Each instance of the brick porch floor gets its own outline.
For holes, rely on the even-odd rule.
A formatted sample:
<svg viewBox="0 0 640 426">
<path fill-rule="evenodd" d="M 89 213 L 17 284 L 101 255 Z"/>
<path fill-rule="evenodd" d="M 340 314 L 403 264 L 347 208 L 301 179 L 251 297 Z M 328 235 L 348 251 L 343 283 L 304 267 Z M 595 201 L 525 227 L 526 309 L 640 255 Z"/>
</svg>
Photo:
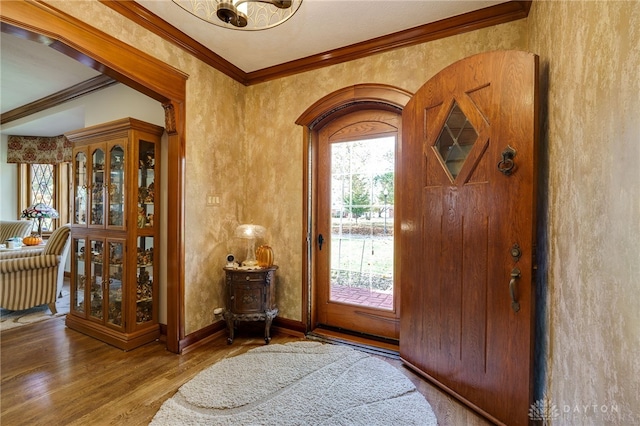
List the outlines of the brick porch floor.
<svg viewBox="0 0 640 426">
<path fill-rule="evenodd" d="M 393 294 L 375 291 L 366 288 L 348 287 L 345 286 L 331 285 L 331 300 L 338 302 L 391 310 L 393 307 Z"/>
</svg>

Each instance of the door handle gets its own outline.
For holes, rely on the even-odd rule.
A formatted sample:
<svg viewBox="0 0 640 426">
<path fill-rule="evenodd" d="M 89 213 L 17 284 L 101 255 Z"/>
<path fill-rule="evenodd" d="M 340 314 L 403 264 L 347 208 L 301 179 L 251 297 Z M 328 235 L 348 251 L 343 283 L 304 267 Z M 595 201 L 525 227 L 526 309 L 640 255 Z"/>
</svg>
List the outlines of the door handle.
<svg viewBox="0 0 640 426">
<path fill-rule="evenodd" d="M 513 311 L 517 313 L 520 309 L 520 305 L 515 296 L 516 290 L 515 285 L 516 287 L 516 280 L 520 278 L 522 272 L 518 268 L 514 268 L 511 272 L 511 279 L 509 283 L 509 289 L 511 300 L 511 306 Z"/>
<path fill-rule="evenodd" d="M 517 152 L 511 146 L 507 146 L 501 154 L 502 159 L 497 165 L 498 170 L 506 176 L 510 176 L 514 170 L 515 164 L 513 160 Z"/>
<path fill-rule="evenodd" d="M 320 251 L 322 250 L 322 246 L 324 242 L 324 238 L 322 234 L 319 234 L 317 240 L 319 245 L 319 249 Z"/>
</svg>

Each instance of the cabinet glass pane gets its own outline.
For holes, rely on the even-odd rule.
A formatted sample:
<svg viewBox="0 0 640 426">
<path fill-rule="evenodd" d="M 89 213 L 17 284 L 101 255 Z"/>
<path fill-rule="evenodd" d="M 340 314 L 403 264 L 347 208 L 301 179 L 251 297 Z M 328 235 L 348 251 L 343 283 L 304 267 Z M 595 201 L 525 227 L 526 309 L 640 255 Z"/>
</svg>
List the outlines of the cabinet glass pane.
<svg viewBox="0 0 640 426">
<path fill-rule="evenodd" d="M 137 267 L 136 318 L 137 323 L 149 322 L 153 320 L 153 252 L 153 237 L 138 237 L 137 258 Z"/>
<path fill-rule="evenodd" d="M 155 167 L 155 144 L 141 140 L 140 139 L 139 144 L 138 175 L 138 217 L 137 224 L 138 228 L 146 228 L 153 227 L 154 223 L 155 179 L 154 171 Z"/>
<path fill-rule="evenodd" d="M 86 257 L 85 256 L 85 239 L 77 239 L 73 238 L 73 250 L 75 262 L 75 272 L 74 287 L 72 290 L 72 298 L 73 310 L 79 313 L 84 313 L 84 301 L 86 277 L 85 268 Z"/>
<path fill-rule="evenodd" d="M 100 149 L 96 149 L 92 154 L 92 167 L 91 190 L 91 217 L 90 224 L 95 225 L 103 225 L 103 211 L 104 181 L 105 153 Z"/>
<path fill-rule="evenodd" d="M 87 206 L 87 160 L 85 152 L 78 152 L 75 157 L 75 163 L 74 168 L 75 172 L 74 177 L 74 187 L 75 199 L 74 206 L 75 210 L 73 219 L 75 224 L 86 224 Z"/>
<path fill-rule="evenodd" d="M 123 306 L 122 302 L 123 296 L 123 265 L 124 245 L 120 242 L 108 242 L 109 250 L 109 305 L 108 322 L 114 325 L 123 326 Z"/>
<path fill-rule="evenodd" d="M 114 226 L 124 226 L 125 190 L 125 169 L 124 165 L 125 157 L 124 147 L 117 145 L 110 149 L 110 174 L 109 193 L 108 224 Z"/>
<path fill-rule="evenodd" d="M 91 277 L 90 298 L 90 308 L 89 315 L 94 318 L 103 319 L 104 315 L 103 302 L 103 269 L 104 255 L 103 251 L 104 243 L 101 241 L 90 240 L 91 249 L 90 266 Z"/>
</svg>

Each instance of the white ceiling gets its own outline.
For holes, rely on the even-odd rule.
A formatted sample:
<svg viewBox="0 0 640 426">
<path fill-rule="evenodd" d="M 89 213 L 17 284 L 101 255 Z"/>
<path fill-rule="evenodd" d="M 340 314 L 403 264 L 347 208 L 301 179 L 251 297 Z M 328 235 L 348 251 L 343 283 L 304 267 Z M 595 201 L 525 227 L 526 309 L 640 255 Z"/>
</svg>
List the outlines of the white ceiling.
<svg viewBox="0 0 640 426">
<path fill-rule="evenodd" d="M 449 0 L 443 1 L 421 0 L 303 0 L 301 7 L 293 17 L 281 25 L 268 30 L 256 31 L 231 30 L 210 24 L 188 13 L 170 0 L 137 0 L 138 3 L 245 72 L 251 72 L 332 50 L 504 2 L 504 0 Z M 97 72 L 44 45 L 1 33 L 0 38 L 0 112 L 4 113 L 67 88 L 96 76 Z M 77 127 L 79 110 L 47 118 L 46 127 L 40 119 L 34 122 L 24 119 L 2 126 L 1 132 L 16 135 L 53 136 Z M 67 120 L 75 120 L 73 125 L 68 124 Z M 42 135 L 42 128 L 49 129 Z"/>
<path fill-rule="evenodd" d="M 483 0 L 447 0 L 443 1 L 423 0 L 304 0 L 295 15 L 281 25 L 267 30 L 255 31 L 234 30 L 216 26 L 195 17 L 170 0 L 137 0 L 138 3 L 247 73 L 375 38 L 504 2 Z"/>
<path fill-rule="evenodd" d="M 100 73 L 43 44 L 0 32 L 0 112 L 4 113 L 55 93 L 92 78 Z M 2 126 L 1 133 L 15 135 L 38 136 L 57 136 L 67 131 L 85 126 L 82 109 L 75 108 L 47 115 L 39 114 L 37 119 L 30 120 L 27 118 L 8 123 Z"/>
</svg>

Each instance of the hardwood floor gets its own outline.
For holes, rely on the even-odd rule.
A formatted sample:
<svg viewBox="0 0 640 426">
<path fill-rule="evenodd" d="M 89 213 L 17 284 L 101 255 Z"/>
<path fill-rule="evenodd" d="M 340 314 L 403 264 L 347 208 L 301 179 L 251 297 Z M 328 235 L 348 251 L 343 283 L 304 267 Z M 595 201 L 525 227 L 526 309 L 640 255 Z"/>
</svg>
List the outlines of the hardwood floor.
<svg viewBox="0 0 640 426">
<path fill-rule="evenodd" d="M 167 352 L 162 343 L 154 342 L 129 352 L 125 352 L 65 327 L 63 317 L 4 331 L 0 336 L 1 363 L 0 400 L 0 424 L 9 426 L 34 425 L 147 425 L 163 402 L 174 394 L 178 388 L 202 370 L 223 358 L 237 355 L 264 344 L 260 331 L 241 329 L 233 344 L 227 346 L 226 335 L 206 343 L 182 355 Z M 402 366 L 400 361 L 387 359 L 412 380 L 431 404 L 441 425 L 484 425 L 489 424 Z M 272 344 L 299 340 L 300 338 L 274 332 Z"/>
</svg>

